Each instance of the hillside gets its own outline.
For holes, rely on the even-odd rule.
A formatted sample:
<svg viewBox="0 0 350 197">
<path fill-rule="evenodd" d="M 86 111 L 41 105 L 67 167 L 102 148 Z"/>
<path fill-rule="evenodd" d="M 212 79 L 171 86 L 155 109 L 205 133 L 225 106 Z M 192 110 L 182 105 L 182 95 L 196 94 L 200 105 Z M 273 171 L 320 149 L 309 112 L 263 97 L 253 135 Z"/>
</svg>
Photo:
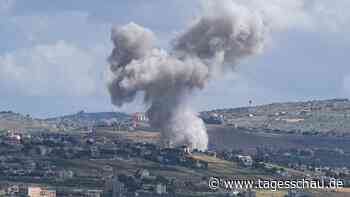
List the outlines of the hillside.
<svg viewBox="0 0 350 197">
<path fill-rule="evenodd" d="M 91 113 L 87 113 L 83 111 L 81 111 L 75 114 L 68 115 L 57 117 L 45 119 L 45 121 L 53 122 L 55 121 L 59 121 L 63 120 L 80 122 L 82 123 L 96 122 L 104 120 L 113 119 L 124 120 L 130 117 L 126 113 L 118 112 L 101 112 Z"/>
<path fill-rule="evenodd" d="M 25 115 L 17 113 L 10 111 L 2 111 L 0 114 L 0 130 L 9 130 L 9 129 L 21 131 L 25 130 L 28 131 L 32 131 L 53 130 L 57 129 L 57 126 L 63 125 L 68 128 L 76 128 L 88 126 L 100 123 L 100 122 L 117 121 L 123 121 L 129 118 L 128 114 L 117 112 L 103 112 L 91 113 L 79 112 L 75 114 L 68 115 L 57 117 L 45 119 L 37 119 L 33 118 L 29 115 Z"/>
<path fill-rule="evenodd" d="M 222 115 L 226 125 L 252 131 L 262 131 L 266 133 L 283 133 L 311 135 L 340 136 L 350 136 L 350 101 L 347 99 L 332 99 L 330 100 L 324 100 L 300 102 L 274 103 L 266 105 L 224 109 L 202 112 L 200 116 L 213 116 L 217 117 Z M 8 111 L 4 111 L 0 113 L 0 129 L 45 129 L 54 127 L 59 128 L 63 127 L 67 129 L 74 128 L 81 128 L 102 123 L 106 123 L 110 124 L 114 122 L 122 122 L 131 118 L 128 114 L 117 112 L 107 112 L 87 113 L 83 111 L 74 114 L 45 119 L 36 119 L 32 118 L 28 115 L 24 115 Z"/>
<path fill-rule="evenodd" d="M 60 130 L 74 130 L 89 127 L 93 125 L 109 125 L 120 122 L 124 122 L 126 120 L 130 118 L 130 116 L 124 113 L 118 112 L 105 112 L 87 113 L 83 111 L 77 112 L 79 113 L 64 116 L 46 119 L 44 121 L 56 128 Z"/>
<path fill-rule="evenodd" d="M 0 113 L 0 130 L 8 130 L 10 129 L 19 131 L 26 130 L 41 130 L 50 128 L 50 126 L 44 121 L 30 117 L 29 115 L 24 115 L 10 111 L 3 111 L 1 112 Z"/>
<path fill-rule="evenodd" d="M 231 126 L 252 129 L 257 129 L 262 131 L 279 133 L 300 133 L 308 135 L 320 134 L 324 135 L 339 136 L 350 135 L 350 101 L 347 99 L 332 99 L 330 100 L 298 102 L 276 103 L 266 105 L 216 110 L 206 112 L 202 112 L 202 114 L 210 114 L 223 115 L 226 124 Z"/>
</svg>

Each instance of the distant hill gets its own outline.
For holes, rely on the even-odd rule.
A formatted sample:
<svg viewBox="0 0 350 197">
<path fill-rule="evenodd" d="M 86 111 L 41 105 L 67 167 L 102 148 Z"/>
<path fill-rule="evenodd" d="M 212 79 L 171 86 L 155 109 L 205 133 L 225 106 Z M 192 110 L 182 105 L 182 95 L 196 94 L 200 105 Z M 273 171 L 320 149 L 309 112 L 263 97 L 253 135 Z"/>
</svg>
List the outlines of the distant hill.
<svg viewBox="0 0 350 197">
<path fill-rule="evenodd" d="M 41 120 L 32 118 L 30 115 L 24 115 L 10 111 L 1 111 L 0 114 L 0 130 L 14 130 L 21 131 L 25 129 L 26 130 L 38 130 L 49 129 L 50 127 L 46 122 Z"/>
<path fill-rule="evenodd" d="M 120 119 L 124 119 L 129 118 L 129 115 L 125 113 L 119 112 L 103 112 L 87 113 L 83 111 L 81 111 L 75 114 L 66 115 L 52 118 L 45 119 L 46 121 L 50 121 L 59 119 L 80 120 L 98 120 L 115 118 Z"/>
<path fill-rule="evenodd" d="M 210 111 L 201 112 L 201 117 L 221 121 L 211 121 L 210 124 L 219 124 L 223 123 L 228 126 L 247 129 L 253 131 L 260 131 L 276 133 L 294 133 L 306 135 L 346 136 L 350 136 L 350 101 L 347 99 L 332 99 L 328 100 L 319 100 L 299 102 L 274 103 L 266 105 L 255 106 L 214 110 Z M 0 112 L 0 131 L 6 129 L 29 129 L 38 130 L 55 128 L 54 129 L 66 128 L 63 130 L 68 130 L 74 128 L 80 128 L 97 124 L 101 122 L 122 122 L 132 118 L 128 114 L 120 112 L 103 112 L 89 113 L 82 111 L 74 114 L 45 119 L 37 119 L 33 118 L 28 115 L 24 115 L 10 111 Z"/>
<path fill-rule="evenodd" d="M 203 112 L 201 114 L 208 115 L 212 114 L 215 116 L 223 115 L 226 124 L 231 126 L 245 128 L 255 130 L 278 132 L 283 133 L 299 133 L 307 135 L 316 135 L 345 136 L 350 136 L 350 101 L 347 99 L 332 99 L 328 100 L 318 100 L 302 102 L 272 103 L 272 104 L 257 106 L 226 109 L 220 109 L 211 111 Z"/>
<path fill-rule="evenodd" d="M 124 121 L 130 118 L 129 114 L 118 112 L 104 112 L 90 113 L 86 113 L 82 111 L 75 114 L 68 115 L 57 117 L 45 119 L 37 119 L 33 118 L 29 115 L 25 115 L 17 113 L 10 111 L 0 111 L 0 132 L 8 130 L 15 130 L 20 132 L 25 130 L 30 131 L 57 130 L 57 125 L 62 125 L 68 128 L 77 128 L 92 125 L 100 122 L 107 121 Z"/>
<path fill-rule="evenodd" d="M 79 126 L 86 126 L 93 125 L 100 122 L 113 120 L 114 121 L 124 121 L 130 118 L 128 114 L 120 112 L 103 112 L 87 113 L 83 111 L 77 112 L 79 113 L 74 114 L 51 118 L 45 119 L 45 121 L 51 124 L 56 124 L 64 122 L 65 123 L 70 123 Z"/>
</svg>

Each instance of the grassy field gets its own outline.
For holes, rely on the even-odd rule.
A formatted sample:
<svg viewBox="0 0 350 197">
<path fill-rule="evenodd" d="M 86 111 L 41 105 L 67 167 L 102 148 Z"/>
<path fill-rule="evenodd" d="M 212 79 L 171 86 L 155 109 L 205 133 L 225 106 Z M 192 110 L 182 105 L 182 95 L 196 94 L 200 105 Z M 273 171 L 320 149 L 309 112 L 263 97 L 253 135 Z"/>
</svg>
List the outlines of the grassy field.
<svg viewBox="0 0 350 197">
<path fill-rule="evenodd" d="M 243 150 L 246 152 L 254 152 L 257 147 L 266 146 L 278 148 L 327 148 L 331 149 L 340 148 L 344 150 L 350 150 L 350 138 L 342 138 L 323 136 L 308 136 L 292 134 L 284 134 L 258 133 L 252 133 L 247 131 L 243 129 L 235 129 L 225 126 L 221 126 L 207 125 L 209 140 L 210 148 L 215 150 L 232 149 Z"/>
<path fill-rule="evenodd" d="M 247 168 L 240 167 L 237 163 L 224 160 L 215 157 L 209 156 L 202 154 L 193 155 L 194 159 L 202 160 L 208 162 L 208 169 L 206 173 L 207 177 L 215 176 L 219 177 L 223 177 L 239 179 L 258 178 L 271 178 L 269 175 L 261 171 Z"/>
<path fill-rule="evenodd" d="M 214 157 L 202 155 L 194 155 L 195 158 L 209 162 L 208 163 L 208 170 L 200 169 L 195 169 L 179 166 L 172 166 L 164 165 L 146 160 L 135 158 L 128 160 L 119 159 L 113 160 L 62 160 L 64 159 L 54 160 L 55 164 L 56 165 L 63 168 L 72 170 L 80 177 L 94 177 L 102 174 L 107 175 L 113 173 L 105 170 L 104 166 L 112 166 L 118 174 L 123 173 L 123 174 L 132 175 L 139 169 L 147 169 L 154 175 L 160 175 L 170 179 L 174 178 L 182 182 L 191 181 L 198 183 L 202 182 L 205 184 L 209 177 L 215 176 L 216 177 L 222 177 L 240 179 L 251 179 L 264 178 L 262 179 L 270 178 L 270 176 L 262 172 L 255 170 L 243 168 L 236 163 L 231 162 L 219 159 Z"/>
<path fill-rule="evenodd" d="M 256 196 L 257 197 L 284 197 L 287 193 L 287 191 L 273 191 L 263 190 L 259 190 L 261 191 L 257 191 Z"/>
</svg>

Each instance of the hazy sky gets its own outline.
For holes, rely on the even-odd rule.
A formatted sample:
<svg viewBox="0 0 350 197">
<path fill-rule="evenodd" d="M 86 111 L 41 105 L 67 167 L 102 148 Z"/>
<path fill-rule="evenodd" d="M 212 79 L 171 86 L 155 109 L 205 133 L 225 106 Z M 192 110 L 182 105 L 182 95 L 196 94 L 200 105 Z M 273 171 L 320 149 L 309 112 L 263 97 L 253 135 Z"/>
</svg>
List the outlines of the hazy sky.
<svg viewBox="0 0 350 197">
<path fill-rule="evenodd" d="M 116 110 L 131 111 L 144 109 L 139 102 L 120 109 L 112 107 L 106 87 L 106 71 L 108 67 L 107 59 L 111 51 L 110 32 L 112 26 L 134 22 L 152 29 L 160 39 L 159 46 L 168 47 L 169 41 L 185 28 L 199 12 L 199 0 L 173 0 L 169 1 L 159 0 L 52 0 L 0 0 L 0 109 L 32 114 L 37 117 L 43 117 L 76 112 L 80 110 L 93 111 L 107 111 Z M 260 104 L 273 102 L 349 97 L 350 93 L 350 71 L 349 58 L 350 40 L 348 36 L 350 32 L 350 0 L 235 0 L 236 2 L 248 7 L 252 10 L 263 14 L 270 26 L 272 32 L 268 38 L 264 52 L 257 56 L 241 62 L 235 74 L 226 76 L 219 80 L 213 81 L 204 91 L 193 94 L 193 104 L 197 110 L 247 105 L 249 100 L 253 100 L 254 104 Z"/>
</svg>

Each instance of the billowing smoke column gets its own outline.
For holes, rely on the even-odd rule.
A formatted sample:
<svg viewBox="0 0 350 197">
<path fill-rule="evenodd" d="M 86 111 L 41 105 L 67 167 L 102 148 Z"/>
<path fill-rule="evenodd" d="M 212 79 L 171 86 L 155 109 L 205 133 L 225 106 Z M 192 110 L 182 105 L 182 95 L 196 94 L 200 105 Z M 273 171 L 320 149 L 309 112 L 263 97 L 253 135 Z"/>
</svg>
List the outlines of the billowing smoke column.
<svg viewBox="0 0 350 197">
<path fill-rule="evenodd" d="M 171 42 L 173 47 L 169 52 L 155 47 L 156 39 L 152 31 L 133 23 L 122 26 L 115 27 L 112 32 L 112 40 L 114 44 L 114 48 L 109 60 L 113 78 L 109 85 L 109 89 L 113 105 L 120 106 L 133 101 L 138 93 L 142 93 L 145 104 L 151 105 L 147 112 L 152 126 L 161 130 L 161 140 L 164 145 L 176 146 L 185 144 L 195 149 L 206 150 L 208 143 L 208 136 L 203 122 L 191 109 L 187 101 L 193 91 L 204 87 L 210 79 L 217 77 L 226 70 L 231 70 L 242 58 L 259 52 L 263 48 L 265 29 L 263 22 L 259 16 L 229 0 L 219 0 L 217 1 L 207 1 L 203 8 L 204 14 L 193 23 L 188 29 Z"/>
</svg>

